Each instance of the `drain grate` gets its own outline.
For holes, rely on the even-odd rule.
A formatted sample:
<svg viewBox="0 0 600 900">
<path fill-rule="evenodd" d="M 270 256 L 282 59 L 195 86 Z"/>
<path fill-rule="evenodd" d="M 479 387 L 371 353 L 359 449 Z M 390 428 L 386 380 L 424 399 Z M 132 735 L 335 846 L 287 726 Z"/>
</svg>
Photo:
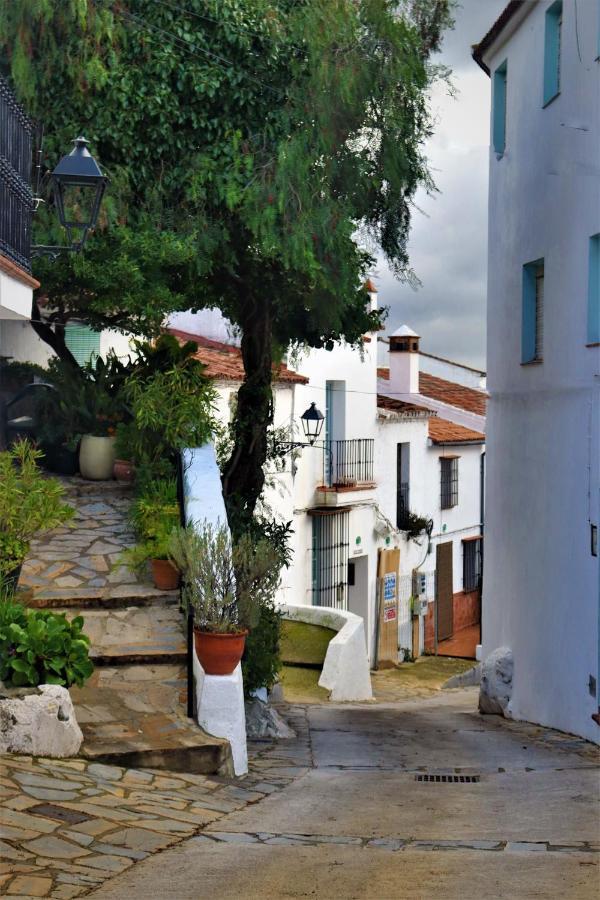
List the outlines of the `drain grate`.
<svg viewBox="0 0 600 900">
<path fill-rule="evenodd" d="M 461 774 L 420 773 L 415 775 L 415 780 L 418 782 L 437 783 L 465 783 L 467 784 L 480 782 L 480 775 L 474 774 L 473 775 Z"/>
</svg>

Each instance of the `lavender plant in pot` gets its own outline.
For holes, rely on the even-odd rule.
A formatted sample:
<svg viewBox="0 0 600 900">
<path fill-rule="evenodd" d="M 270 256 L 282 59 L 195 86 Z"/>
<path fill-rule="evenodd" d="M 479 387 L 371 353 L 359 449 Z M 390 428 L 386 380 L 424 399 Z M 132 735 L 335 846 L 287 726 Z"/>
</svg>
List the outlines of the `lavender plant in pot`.
<svg viewBox="0 0 600 900">
<path fill-rule="evenodd" d="M 279 583 L 280 559 L 267 540 L 255 542 L 247 534 L 233 545 L 228 527 L 223 524 L 214 525 L 205 522 L 174 530 L 170 538 L 169 556 L 182 574 L 183 584 L 182 596 L 185 604 L 194 610 L 194 638 L 196 653 L 205 673 L 212 675 L 227 675 L 232 673 L 242 658 L 247 633 L 258 624 L 262 602 L 273 595 Z"/>
</svg>

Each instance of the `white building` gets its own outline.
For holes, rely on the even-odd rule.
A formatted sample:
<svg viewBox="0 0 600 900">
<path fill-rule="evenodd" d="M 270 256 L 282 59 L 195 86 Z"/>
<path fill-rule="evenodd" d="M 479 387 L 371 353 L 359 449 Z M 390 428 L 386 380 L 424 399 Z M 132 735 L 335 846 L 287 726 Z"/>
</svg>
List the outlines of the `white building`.
<svg viewBox="0 0 600 900">
<path fill-rule="evenodd" d="M 364 617 L 371 660 L 375 653 L 378 551 L 399 546 L 401 579 L 398 646 L 415 653 L 431 648 L 463 627 L 479 623 L 478 575 L 481 563 L 481 469 L 485 422 L 485 395 L 481 391 L 419 371 L 420 361 L 427 365 L 427 358 L 417 353 L 390 352 L 390 370 L 377 367 L 377 335 L 365 335 L 361 351 L 340 343 L 332 350 L 307 350 L 298 356 L 274 373 L 274 427 L 286 429 L 288 439 L 303 441 L 299 418 L 312 401 L 325 413 L 324 440 L 326 447 L 307 447 L 283 457 L 280 466 L 270 465 L 264 501 L 281 521 L 293 522 L 293 562 L 283 575 L 280 599 L 284 603 L 331 606 L 350 610 Z M 179 314 L 171 319 L 170 330 L 182 339 L 190 338 L 199 344 L 198 354 L 217 386 L 219 418 L 228 423 L 243 373 L 240 351 L 227 323 L 217 314 L 206 312 L 199 314 Z M 406 541 L 401 513 L 408 508 L 434 521 L 430 544 L 425 534 L 416 541 Z M 433 603 L 409 604 L 416 588 L 416 569 L 425 576 L 420 599 L 434 601 L 437 574 L 446 588 L 438 597 L 439 620 L 436 624 Z M 420 613 L 419 637 L 413 641 L 412 612 Z"/>
<path fill-rule="evenodd" d="M 489 192 L 488 341 L 489 412 L 483 608 L 483 655 L 500 646 L 510 646 L 515 658 L 512 715 L 598 740 L 600 729 L 592 716 L 598 712 L 599 602 L 598 532 L 600 479 L 600 3 L 541 0 L 535 3 L 511 2 L 474 52 L 474 58 L 491 78 L 492 102 Z"/>
</svg>

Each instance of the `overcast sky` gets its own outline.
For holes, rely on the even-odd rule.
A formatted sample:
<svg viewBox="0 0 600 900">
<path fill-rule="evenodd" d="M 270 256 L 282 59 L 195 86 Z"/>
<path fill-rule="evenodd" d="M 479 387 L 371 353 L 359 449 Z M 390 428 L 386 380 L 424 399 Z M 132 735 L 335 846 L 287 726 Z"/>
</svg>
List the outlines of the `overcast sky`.
<svg viewBox="0 0 600 900">
<path fill-rule="evenodd" d="M 437 119 L 435 133 L 426 148 L 439 193 L 431 197 L 421 192 L 415 200 L 421 212 L 414 210 L 409 250 L 412 268 L 422 284 L 417 290 L 397 281 L 381 260 L 375 272 L 380 304 L 391 307 L 385 329 L 388 334 L 405 321 L 422 336 L 421 346 L 424 350 L 485 369 L 485 325 L 487 202 L 490 87 L 489 79 L 471 58 L 471 46 L 481 39 L 506 5 L 506 0 L 462 0 L 461 8 L 457 10 L 455 30 L 447 33 L 439 60 L 452 68 L 457 97 L 449 97 L 446 88 L 435 89 L 431 107 Z"/>
</svg>

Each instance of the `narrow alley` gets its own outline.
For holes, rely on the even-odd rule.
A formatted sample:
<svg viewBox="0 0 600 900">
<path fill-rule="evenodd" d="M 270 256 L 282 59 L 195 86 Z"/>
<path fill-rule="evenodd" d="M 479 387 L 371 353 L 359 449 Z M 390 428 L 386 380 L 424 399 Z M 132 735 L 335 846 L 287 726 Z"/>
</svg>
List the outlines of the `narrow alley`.
<svg viewBox="0 0 600 900">
<path fill-rule="evenodd" d="M 401 702 L 357 706 L 325 705 L 307 707 L 309 728 L 305 738 L 286 749 L 284 742 L 253 765 L 269 766 L 289 758 L 290 772 L 299 774 L 287 787 L 242 810 L 229 814 L 178 846 L 138 864 L 91 894 L 99 900 L 117 900 L 167 896 L 175 898 L 263 898 L 298 897 L 427 900 L 434 898 L 597 898 L 599 883 L 598 761 L 596 748 L 582 740 L 542 728 L 477 714 L 475 689 L 461 689 Z M 450 776 L 450 781 L 429 780 L 440 774 Z"/>
</svg>

